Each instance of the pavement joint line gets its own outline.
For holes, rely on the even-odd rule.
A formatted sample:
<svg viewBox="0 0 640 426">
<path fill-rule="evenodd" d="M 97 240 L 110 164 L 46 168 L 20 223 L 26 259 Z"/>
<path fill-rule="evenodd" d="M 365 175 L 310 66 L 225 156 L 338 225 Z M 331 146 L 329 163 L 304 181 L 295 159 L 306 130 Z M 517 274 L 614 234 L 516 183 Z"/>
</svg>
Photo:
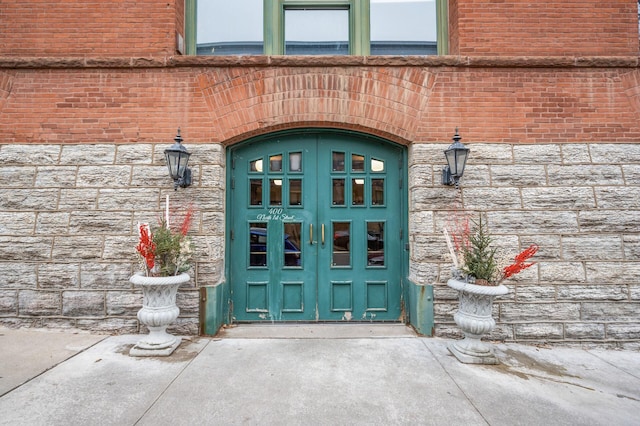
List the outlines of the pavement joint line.
<svg viewBox="0 0 640 426">
<path fill-rule="evenodd" d="M 465 397 L 466 399 L 471 405 L 474 409 L 485 422 L 487 425 L 491 425 L 484 415 L 463 389 L 449 372 L 445 366 L 441 363 L 439 358 L 429 347 L 426 343 L 424 339 L 420 339 L 422 344 L 424 345 L 428 352 L 430 352 L 433 357 L 443 370 L 446 374 Z"/>
<path fill-rule="evenodd" d="M 54 364 L 48 367 L 42 371 L 30 378 L 1 394 L 0 395 L 0 399 L 6 395 L 7 395 L 37 378 L 51 370 L 73 358 L 86 351 L 107 339 L 113 336 L 105 335 L 102 339 L 76 352 Z"/>
<path fill-rule="evenodd" d="M 610 362 L 606 359 L 594 353 L 589 350 L 585 350 L 585 352 L 595 357 L 618 370 L 623 373 L 631 376 L 637 379 L 640 379 L 640 376 L 619 368 L 617 365 Z"/>
</svg>

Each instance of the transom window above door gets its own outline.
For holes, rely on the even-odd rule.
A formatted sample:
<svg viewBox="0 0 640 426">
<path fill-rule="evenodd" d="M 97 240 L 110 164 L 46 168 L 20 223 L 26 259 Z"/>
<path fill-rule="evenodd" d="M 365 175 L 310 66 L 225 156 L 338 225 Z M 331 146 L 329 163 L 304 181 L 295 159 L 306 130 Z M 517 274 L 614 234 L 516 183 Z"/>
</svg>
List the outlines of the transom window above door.
<svg viewBox="0 0 640 426">
<path fill-rule="evenodd" d="M 187 51 L 192 54 L 205 55 L 421 55 L 446 54 L 446 42 L 437 43 L 437 39 L 446 41 L 446 14 L 447 0 L 215 0 L 185 0 L 188 2 L 197 2 L 197 7 L 186 8 L 197 16 L 187 16 L 187 29 L 192 25 L 197 27 L 197 31 L 187 31 Z"/>
</svg>

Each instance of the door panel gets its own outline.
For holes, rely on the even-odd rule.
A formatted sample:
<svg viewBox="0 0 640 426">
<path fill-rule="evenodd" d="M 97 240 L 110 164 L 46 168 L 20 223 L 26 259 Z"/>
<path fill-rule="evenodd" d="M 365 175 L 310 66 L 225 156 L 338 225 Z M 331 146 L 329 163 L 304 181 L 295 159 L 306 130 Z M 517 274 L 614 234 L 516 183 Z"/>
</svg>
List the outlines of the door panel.
<svg viewBox="0 0 640 426">
<path fill-rule="evenodd" d="M 232 292 L 233 316 L 236 321 L 268 321 L 399 320 L 401 315 L 401 277 L 402 273 L 401 230 L 403 205 L 399 186 L 402 175 L 402 151 L 398 147 L 353 136 L 306 133 L 271 139 L 234 149 L 231 153 L 231 195 L 229 209 L 230 241 L 229 276 Z"/>
</svg>

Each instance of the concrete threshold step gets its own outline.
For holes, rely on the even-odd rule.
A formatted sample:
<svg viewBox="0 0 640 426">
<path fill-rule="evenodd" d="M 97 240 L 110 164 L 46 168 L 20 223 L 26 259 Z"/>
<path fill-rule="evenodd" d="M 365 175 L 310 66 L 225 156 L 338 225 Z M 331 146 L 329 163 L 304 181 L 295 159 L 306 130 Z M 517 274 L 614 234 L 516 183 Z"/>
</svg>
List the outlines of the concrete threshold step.
<svg viewBox="0 0 640 426">
<path fill-rule="evenodd" d="M 288 323 L 280 324 L 236 324 L 224 327 L 217 336 L 223 338 L 250 339 L 351 339 L 374 338 L 414 338 L 418 335 L 412 328 L 404 324 L 395 324 L 381 323 L 377 324 L 331 323 L 312 324 L 300 323 L 293 324 Z"/>
</svg>

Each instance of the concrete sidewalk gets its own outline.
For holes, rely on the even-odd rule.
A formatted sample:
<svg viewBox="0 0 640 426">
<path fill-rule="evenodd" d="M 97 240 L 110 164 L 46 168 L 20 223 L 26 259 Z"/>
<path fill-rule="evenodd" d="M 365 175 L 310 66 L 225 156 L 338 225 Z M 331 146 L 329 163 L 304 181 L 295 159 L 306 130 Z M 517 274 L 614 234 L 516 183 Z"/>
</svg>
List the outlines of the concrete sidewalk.
<svg viewBox="0 0 640 426">
<path fill-rule="evenodd" d="M 557 348 L 550 349 L 514 344 L 496 345 L 501 366 L 464 365 L 458 362 L 446 349 L 447 339 L 417 337 L 405 326 L 358 326 L 344 325 L 280 326 L 243 326 L 228 330 L 221 338 L 191 338 L 169 358 L 129 358 L 128 351 L 139 336 L 95 336 L 0 329 L 0 385 L 13 388 L 0 398 L 0 425 L 150 425 L 271 424 L 285 425 L 400 424 L 471 425 L 640 425 L 640 352 Z M 45 351 L 24 356 L 19 348 L 26 343 L 33 349 L 55 336 L 60 348 L 77 348 L 64 362 L 52 361 L 53 369 L 33 369 L 23 385 L 5 384 L 7 354 L 24 367 L 48 359 Z M 83 344 L 77 343 L 78 336 L 84 336 Z"/>
</svg>

